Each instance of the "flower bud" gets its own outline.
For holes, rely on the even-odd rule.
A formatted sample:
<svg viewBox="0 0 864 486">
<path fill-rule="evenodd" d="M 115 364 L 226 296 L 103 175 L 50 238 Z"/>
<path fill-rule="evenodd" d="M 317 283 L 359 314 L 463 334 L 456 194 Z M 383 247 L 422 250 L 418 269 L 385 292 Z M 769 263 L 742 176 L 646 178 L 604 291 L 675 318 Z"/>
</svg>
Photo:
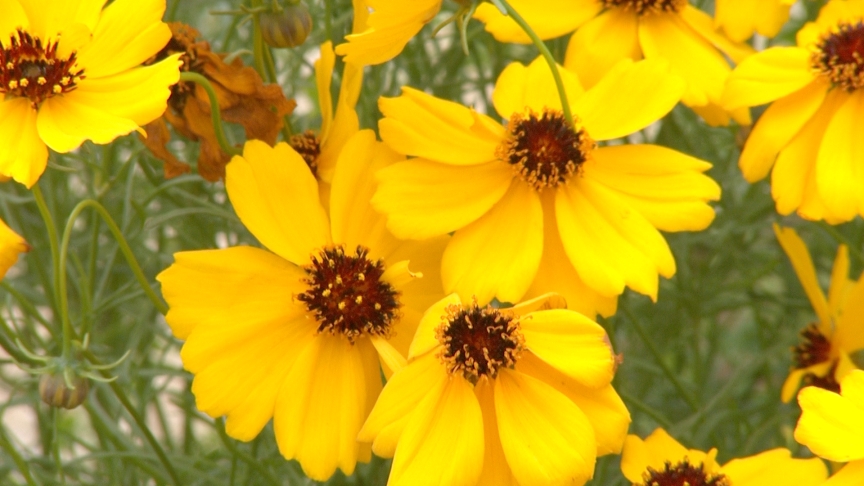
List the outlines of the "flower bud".
<svg viewBox="0 0 864 486">
<path fill-rule="evenodd" d="M 279 11 L 268 11 L 258 14 L 258 18 L 262 37 L 265 42 L 272 47 L 295 47 L 302 44 L 312 30 L 312 18 L 306 5 L 299 2 L 283 6 Z"/>
<path fill-rule="evenodd" d="M 69 409 L 75 408 L 83 403 L 86 397 L 90 387 L 90 383 L 88 379 L 83 377 L 73 375 L 71 379 L 72 388 L 70 387 L 62 373 L 49 373 L 42 375 L 39 384 L 39 389 L 41 400 L 45 403 L 53 407 Z"/>
</svg>

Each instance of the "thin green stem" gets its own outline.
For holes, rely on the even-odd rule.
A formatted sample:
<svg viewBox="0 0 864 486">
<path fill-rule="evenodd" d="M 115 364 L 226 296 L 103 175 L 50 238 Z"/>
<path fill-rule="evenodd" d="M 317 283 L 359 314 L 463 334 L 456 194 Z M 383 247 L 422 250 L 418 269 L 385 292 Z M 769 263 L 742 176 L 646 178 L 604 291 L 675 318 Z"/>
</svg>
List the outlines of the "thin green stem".
<svg viewBox="0 0 864 486">
<path fill-rule="evenodd" d="M 41 190 L 37 182 L 31 189 L 38 208 L 46 227 L 52 259 L 54 263 L 58 262 L 59 258 L 58 236 L 56 226 Z M 54 281 L 53 283 L 55 295 L 58 291 L 59 274 L 55 265 L 54 270 Z"/>
<path fill-rule="evenodd" d="M 221 119 L 221 114 L 217 95 L 209 80 L 200 74 L 192 72 L 183 72 L 180 76 L 180 82 L 194 82 L 201 86 L 206 92 L 210 101 L 211 113 L 211 121 L 213 125 L 216 136 L 222 150 L 229 155 L 239 155 L 241 152 L 230 144 L 227 139 Z"/>
<path fill-rule="evenodd" d="M 559 95 L 563 111 L 565 118 L 571 127 L 575 127 L 572 114 L 567 96 L 557 63 L 546 45 L 515 9 L 505 0 L 488 0 L 512 18 L 529 37 L 545 59 L 551 70 Z"/>
<path fill-rule="evenodd" d="M 106 209 L 95 200 L 89 199 L 79 203 L 73 210 L 68 218 L 61 245 L 59 265 L 59 294 L 63 334 L 63 356 L 69 357 L 71 350 L 71 340 L 73 333 L 68 307 L 68 298 L 66 284 L 66 262 L 72 230 L 75 221 L 86 208 L 91 207 L 100 215 L 115 238 L 135 277 L 142 289 L 154 305 L 163 315 L 167 313 L 168 307 L 155 293 L 148 282 L 122 232 Z"/>
<path fill-rule="evenodd" d="M 0 427 L 0 446 L 13 460 L 29 486 L 37 486 L 37 484 L 34 480 L 31 474 L 27 463 L 14 446 L 14 445 L 9 442 L 5 432 L 5 427 Z"/>
</svg>

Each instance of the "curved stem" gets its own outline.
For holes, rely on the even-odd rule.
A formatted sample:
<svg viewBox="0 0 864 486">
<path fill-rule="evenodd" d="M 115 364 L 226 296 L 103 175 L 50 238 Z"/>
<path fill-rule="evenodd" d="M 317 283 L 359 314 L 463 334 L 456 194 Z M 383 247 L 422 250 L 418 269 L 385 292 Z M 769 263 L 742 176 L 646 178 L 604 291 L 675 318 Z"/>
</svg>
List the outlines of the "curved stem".
<svg viewBox="0 0 864 486">
<path fill-rule="evenodd" d="M 37 486 L 37 485 L 32 476 L 27 462 L 8 439 L 5 432 L 5 427 L 0 427 L 0 449 L 4 450 L 13 460 L 17 466 L 21 474 L 29 486 Z"/>
<path fill-rule="evenodd" d="M 220 110 L 217 95 L 210 82 L 203 76 L 197 73 L 191 72 L 181 72 L 180 79 L 181 82 L 194 82 L 202 87 L 208 95 L 211 111 L 211 120 L 214 127 L 215 134 L 222 150 L 230 155 L 239 155 L 241 152 L 230 144 L 227 140 L 222 123 Z"/>
<path fill-rule="evenodd" d="M 38 183 L 32 186 L 31 190 L 47 230 L 52 260 L 56 264 L 58 262 L 59 256 L 58 237 L 56 227 L 41 190 Z M 56 265 L 54 269 L 53 283 L 55 296 L 59 291 L 58 281 L 59 274 Z"/>
<path fill-rule="evenodd" d="M 526 21 L 519 14 L 506 0 L 489 0 L 514 20 L 529 37 L 545 59 L 551 70 L 559 95 L 564 115 L 571 128 L 575 127 L 573 117 L 560 73 L 556 61 L 547 47 Z"/>
<path fill-rule="evenodd" d="M 63 355 L 68 357 L 71 350 L 71 343 L 72 331 L 68 308 L 68 298 L 66 284 L 66 263 L 73 225 L 78 216 L 88 207 L 93 207 L 102 218 L 115 238 L 135 277 L 145 293 L 155 306 L 163 315 L 167 313 L 168 307 L 156 294 L 151 287 L 125 238 L 109 213 L 101 204 L 94 200 L 89 199 L 79 203 L 72 211 L 67 221 L 61 244 L 59 262 L 59 287 L 58 294 L 60 301 L 60 306 L 63 330 Z"/>
</svg>

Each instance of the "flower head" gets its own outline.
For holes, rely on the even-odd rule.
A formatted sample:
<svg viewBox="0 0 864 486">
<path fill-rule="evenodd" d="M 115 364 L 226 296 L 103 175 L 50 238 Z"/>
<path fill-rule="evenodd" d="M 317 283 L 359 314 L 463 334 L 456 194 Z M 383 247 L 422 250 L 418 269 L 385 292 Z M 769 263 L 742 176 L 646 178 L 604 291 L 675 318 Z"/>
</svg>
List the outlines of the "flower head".
<svg viewBox="0 0 864 486">
<path fill-rule="evenodd" d="M 477 305 L 477 301 L 464 302 L 454 293 L 431 306 L 425 313 L 410 348 L 408 365 L 391 377 L 360 433 L 359 439 L 371 443 L 376 454 L 394 458 L 389 484 L 393 486 L 423 484 L 470 486 L 478 484 L 583 484 L 592 476 L 596 456 L 619 452 L 631 417 L 611 384 L 615 362 L 603 328 L 577 312 L 561 308 L 564 300 L 551 294 L 505 309 Z"/>
<path fill-rule="evenodd" d="M 8 176 L 29 187 L 37 181 L 47 165 L 48 148 L 63 153 L 73 150 L 87 140 L 103 144 L 136 130 L 161 115 L 165 109 L 170 86 L 179 80 L 179 62 L 175 56 L 148 67 L 139 66 L 161 49 L 170 37 L 170 30 L 161 20 L 165 7 L 165 0 L 117 0 L 103 9 L 104 2 L 86 2 L 82 0 L 10 0 L 3 3 L 0 21 L 0 175 Z"/>
<path fill-rule="evenodd" d="M 849 373 L 842 381 L 839 393 L 813 387 L 803 388 L 798 395 L 798 400 L 802 413 L 794 432 L 795 439 L 809 448 L 816 454 L 828 460 L 848 463 L 831 478 L 831 486 L 850 486 L 860 484 L 864 478 L 864 404 L 864 371 L 856 370 Z"/>
<path fill-rule="evenodd" d="M 803 287 L 816 313 L 818 322 L 809 325 L 801 333 L 801 342 L 793 351 L 794 365 L 782 389 L 782 398 L 784 402 L 790 401 L 803 381 L 804 385 L 812 385 L 838 392 L 840 380 L 856 366 L 850 357 L 856 351 L 864 349 L 864 277 L 855 282 L 848 278 L 849 266 L 848 249 L 844 246 L 839 247 L 833 270 L 827 300 L 818 283 L 814 266 L 806 247 L 798 235 L 790 228 L 781 228 L 775 225 L 775 233 L 782 247 L 789 257 Z"/>
<path fill-rule="evenodd" d="M 773 102 L 758 120 L 742 151 L 739 164 L 747 181 L 754 182 L 771 174 L 771 190 L 779 213 L 785 215 L 795 211 L 804 218 L 839 223 L 864 213 L 864 176 L 857 170 L 860 163 L 859 138 L 855 128 L 861 124 L 864 100 L 864 0 L 833 0 L 824 6 L 815 21 L 806 24 L 797 34 L 797 46 L 769 48 L 743 61 L 730 76 L 723 98 L 726 108 L 758 105 Z"/>
<path fill-rule="evenodd" d="M 176 253 L 175 263 L 158 276 L 170 310 L 165 318 L 178 338 L 186 340 L 181 352 L 184 367 L 195 375 L 192 386 L 198 408 L 214 417 L 227 416 L 226 433 L 240 440 L 252 440 L 273 417 L 277 443 L 284 457 L 297 459 L 309 477 L 324 481 L 338 468 L 350 475 L 358 460 L 369 460 L 369 448 L 357 444 L 357 434 L 381 389 L 380 363 L 388 375 L 401 366 L 423 309 L 443 295 L 436 265 L 443 248 L 442 238 L 423 243 L 401 243 L 383 229 L 383 219 L 369 207 L 374 171 L 401 158 L 376 140 L 371 130 L 357 133 L 346 144 L 334 172 L 329 212 L 321 206 L 317 181 L 302 157 L 283 142 L 272 148 L 260 141 L 248 141 L 243 156 L 235 156 L 227 166 L 226 185 L 228 195 L 241 220 L 268 250 L 245 246 Z"/>
<path fill-rule="evenodd" d="M 788 449 L 777 448 L 744 458 L 734 459 L 721 466 L 716 462 L 717 448 L 707 452 L 685 448 L 664 430 L 658 428 L 644 440 L 634 435 L 627 436 L 622 454 L 621 467 L 623 474 L 635 486 L 746 486 L 779 485 L 800 486 L 821 484 L 827 475 L 824 463 L 818 459 L 793 459 Z"/>
<path fill-rule="evenodd" d="M 712 221 L 714 212 L 706 202 L 720 197 L 719 185 L 703 174 L 710 164 L 669 149 L 652 145 L 597 145 L 638 131 L 663 116 L 676 104 L 684 87 L 680 79 L 669 75 L 664 61 L 621 62 L 605 79 L 586 91 L 572 73 L 561 70 L 575 119 L 575 127 L 565 120 L 549 67 L 539 59 L 527 67 L 516 62 L 505 69 L 496 85 L 492 100 L 499 115 L 508 121 L 506 125 L 461 105 L 406 87 L 398 98 L 383 98 L 378 102 L 385 117 L 379 124 L 382 139 L 398 152 L 417 157 L 381 170 L 374 206 L 388 215 L 388 227 L 400 237 L 419 239 L 456 231 L 445 252 L 441 268 L 446 291 L 459 293 L 464 300 L 475 296 L 482 305 L 496 297 L 501 301 L 514 302 L 553 291 L 564 295 L 570 308 L 589 315 L 614 313 L 616 298 L 627 287 L 656 298 L 659 274 L 670 278 L 675 272 L 675 263 L 668 246 L 658 230 L 674 231 L 703 229 Z"/>
</svg>

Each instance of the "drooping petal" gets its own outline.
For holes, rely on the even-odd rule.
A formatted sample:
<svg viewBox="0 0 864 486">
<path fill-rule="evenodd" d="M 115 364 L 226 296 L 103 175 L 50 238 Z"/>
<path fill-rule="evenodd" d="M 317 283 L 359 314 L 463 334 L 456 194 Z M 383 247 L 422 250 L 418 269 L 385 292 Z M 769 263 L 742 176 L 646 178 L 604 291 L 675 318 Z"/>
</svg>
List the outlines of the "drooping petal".
<svg viewBox="0 0 864 486">
<path fill-rule="evenodd" d="M 685 88 L 684 81 L 679 77 L 670 74 L 668 63 L 662 60 L 644 60 L 637 62 L 626 59 L 616 64 L 599 82 L 572 103 L 574 113 L 580 118 L 591 138 L 595 140 L 607 140 L 622 137 L 644 128 L 667 114 L 680 100 Z"/>
<path fill-rule="evenodd" d="M 428 394 L 417 406 L 406 425 L 396 450 L 388 484 L 392 486 L 412 486 L 420 484 L 436 484 L 458 486 L 474 486 L 480 477 L 484 454 L 484 442 L 483 419 L 480 406 L 470 383 L 460 377 L 446 381 L 440 392 Z"/>
<path fill-rule="evenodd" d="M 40 137 L 37 128 L 37 111 L 31 108 L 28 98 L 14 98 L 7 100 L 0 100 L 0 175 L 11 178 L 29 188 L 33 186 L 47 167 L 48 149 Z"/>
<path fill-rule="evenodd" d="M 828 474 L 824 463 L 820 458 L 800 459 L 792 459 L 790 450 L 783 448 L 776 448 L 751 456 L 731 460 L 722 467 L 721 471 L 733 485 L 751 485 L 768 484 L 779 486 L 788 486 L 821 485 Z"/>
<path fill-rule="evenodd" d="M 487 117 L 457 103 L 439 99 L 420 91 L 407 87 L 403 87 L 401 96 L 393 98 L 380 98 L 379 105 L 384 118 L 378 122 L 381 139 L 399 153 L 421 157 L 444 163 L 456 165 L 474 165 L 496 160 L 496 151 L 504 137 L 504 128 Z"/>
<path fill-rule="evenodd" d="M 565 54 L 564 66 L 577 73 L 584 86 L 592 87 L 622 59 L 630 59 L 637 61 L 643 59 L 638 37 L 638 25 L 639 17 L 625 9 L 617 8 L 608 10 L 589 21 L 572 35 Z"/>
<path fill-rule="evenodd" d="M 837 349 L 850 354 L 858 352 L 864 349 L 864 279 L 858 279 L 847 291 L 839 317 L 832 322 L 834 334 L 832 340 Z"/>
<path fill-rule="evenodd" d="M 855 215 L 864 213 L 864 168 L 861 163 L 864 158 L 864 141 L 859 131 L 864 118 L 864 92 L 859 91 L 852 92 L 835 113 L 826 129 L 819 149 L 815 167 L 816 186 L 825 204 L 834 215 L 844 220 L 852 219 Z"/>
<path fill-rule="evenodd" d="M 332 124 L 334 115 L 332 97 L 330 86 L 332 82 L 335 63 L 335 54 L 333 50 L 332 41 L 325 41 L 320 48 L 320 55 L 319 59 L 315 61 L 314 66 L 318 98 L 318 102 L 322 120 L 319 134 L 322 140 L 328 135 Z"/>
<path fill-rule="evenodd" d="M 93 31 L 92 41 L 84 46 L 78 54 L 78 62 L 85 70 L 85 74 L 91 78 L 110 76 L 139 65 L 157 53 L 171 38 L 170 28 L 162 20 L 166 4 L 164 0 L 116 0 L 104 9 Z"/>
<path fill-rule="evenodd" d="M 812 82 L 815 76 L 810 69 L 810 52 L 806 49 L 795 47 L 779 47 L 772 47 L 747 58 L 738 65 L 728 78 L 723 96 L 723 105 L 730 109 L 746 106 L 758 106 L 785 97 L 803 88 Z"/>
<path fill-rule="evenodd" d="M 561 110 L 561 101 L 549 66 L 542 57 L 538 57 L 527 66 L 517 62 L 510 63 L 499 76 L 494 89 L 492 99 L 497 112 L 504 118 L 509 119 L 514 113 L 523 113 L 529 110 L 540 112 L 545 108 Z M 559 66 L 559 70 L 568 100 L 575 100 L 584 93 L 577 77 L 569 71 Z"/>
<path fill-rule="evenodd" d="M 540 38 L 545 40 L 555 38 L 573 31 L 597 14 L 602 9 L 602 3 L 595 1 L 547 0 L 543 2 L 537 2 L 529 0 L 511 0 L 510 4 L 525 20 L 535 31 Z M 486 24 L 486 29 L 500 42 L 531 43 L 530 39 L 521 27 L 508 16 L 502 15 L 498 8 L 489 3 L 480 3 L 473 17 Z"/>
<path fill-rule="evenodd" d="M 291 320 L 303 315 L 305 308 L 292 301 L 291 295 L 305 291 L 305 285 L 301 280 L 306 276 L 302 269 L 267 251 L 251 247 L 239 246 L 226 249 L 192 251 L 175 253 L 175 262 L 155 278 L 162 284 L 162 293 L 170 308 L 165 318 L 177 339 L 186 339 L 197 326 L 214 327 L 231 326 L 241 322 L 251 324 Z"/>
<path fill-rule="evenodd" d="M 378 386 L 374 388 L 379 391 L 381 386 L 377 355 L 369 342 L 363 341 L 353 344 L 340 337 L 321 334 L 315 337 L 297 357 L 294 365 L 285 379 L 277 399 L 274 420 L 274 431 L 279 449 L 284 457 L 297 459 L 307 476 L 318 481 L 328 480 L 338 466 L 347 475 L 352 474 L 358 458 L 359 444 L 356 437 L 374 402 L 367 397 L 368 380 L 377 380 Z"/>
<path fill-rule="evenodd" d="M 605 340 L 606 332 L 599 324 L 580 314 L 569 310 L 559 309 L 532 312 L 520 320 L 521 331 L 525 338 L 526 349 L 557 370 L 587 387 L 596 388 L 609 384 L 612 380 L 614 359 L 611 348 Z"/>
<path fill-rule="evenodd" d="M 668 148 L 646 144 L 634 145 L 618 145 L 598 148 L 592 154 L 594 159 L 585 164 L 585 174 L 613 191 L 624 203 L 638 211 L 655 227 L 664 231 L 698 231 L 706 228 L 714 220 L 715 212 L 706 202 L 720 199 L 721 188 L 715 181 L 702 173 L 712 167 L 709 163 Z"/>
<path fill-rule="evenodd" d="M 504 454 L 514 476 L 520 484 L 533 485 L 558 485 L 583 484 L 592 477 L 596 458 L 596 445 L 593 428 L 584 414 L 576 405 L 548 384 L 517 371 L 502 368 L 495 382 L 494 395 L 499 432 Z"/>
<path fill-rule="evenodd" d="M 30 247 L 23 238 L 8 227 L 4 221 L 0 218 L 0 279 L 2 279 L 8 271 L 17 261 L 19 254 L 30 250 Z"/>
<path fill-rule="evenodd" d="M 457 167 L 419 159 L 413 159 L 394 164 L 377 172 L 379 186 L 372 200 L 373 208 L 388 215 L 388 229 L 399 238 L 420 240 L 458 230 L 486 214 L 506 193 L 513 180 L 513 172 L 509 166 L 498 161 L 474 166 Z"/>
<path fill-rule="evenodd" d="M 282 141 L 272 148 L 263 142 L 252 139 L 245 144 L 243 156 L 235 156 L 226 168 L 226 189 L 235 210 L 243 223 L 264 246 L 291 262 L 301 265 L 309 262 L 311 253 L 331 241 L 327 216 L 319 202 L 318 184 L 305 162 L 293 149 Z"/>
<path fill-rule="evenodd" d="M 861 439 L 864 435 L 864 371 L 855 370 L 841 382 L 841 395 L 816 387 L 805 387 L 798 393 L 798 402 L 803 412 L 794 431 L 795 439 L 809 448 L 819 456 L 833 461 L 844 462 L 864 459 L 864 443 Z"/>
<path fill-rule="evenodd" d="M 483 469 L 479 480 L 476 486 L 518 486 L 506 460 L 498 430 L 498 423 L 494 400 L 494 383 L 484 376 L 474 387 L 474 392 L 478 399 L 483 417 L 485 455 L 483 459 Z"/>
<path fill-rule="evenodd" d="M 539 198 L 530 185 L 517 182 L 511 185 L 507 194 L 487 213 L 471 224 L 457 231 L 447 246 L 442 259 L 442 279 L 445 291 L 458 293 L 464 302 L 475 296 L 480 305 L 484 305 L 496 297 L 503 302 L 517 302 L 522 297 L 534 278 L 538 267 L 543 249 L 543 210 Z"/>
<path fill-rule="evenodd" d="M 746 143 L 739 160 L 739 165 L 745 178 L 752 183 L 767 176 L 778 154 L 793 138 L 820 107 L 828 90 L 824 82 L 816 81 L 798 91 L 776 101 L 770 105 L 757 122 Z"/>
<path fill-rule="evenodd" d="M 347 142 L 359 129 L 359 121 L 356 109 L 356 105 L 362 85 L 363 75 L 363 70 L 361 66 L 349 63 L 345 65 L 343 72 L 339 95 L 335 111 L 332 115 L 332 122 L 326 131 L 322 124 L 320 152 L 317 160 L 318 166 L 318 176 L 322 181 L 330 182 L 338 159 L 341 155 Z"/>
<path fill-rule="evenodd" d="M 360 442 L 373 442 L 373 452 L 382 457 L 393 457 L 405 427 L 418 405 L 429 394 L 440 394 L 448 378 L 448 373 L 435 355 L 426 355 L 413 360 L 404 368 L 391 376 L 360 431 L 358 437 Z"/>
<path fill-rule="evenodd" d="M 36 119 L 36 127 L 40 137 L 51 149 L 61 153 L 66 153 L 78 147 L 86 140 L 91 140 L 98 144 L 105 144 L 109 143 L 119 136 L 125 135 L 139 129 L 139 125 L 127 118 L 117 116 L 104 110 L 100 107 L 86 104 L 71 96 L 64 96 L 51 97 L 44 101 L 39 109 Z"/>
<path fill-rule="evenodd" d="M 832 317 L 823 291 L 818 282 L 814 265 L 806 245 L 792 228 L 782 228 L 775 223 L 773 227 L 778 241 L 790 260 L 797 276 L 820 322 L 825 323 L 831 322 Z"/>
</svg>

